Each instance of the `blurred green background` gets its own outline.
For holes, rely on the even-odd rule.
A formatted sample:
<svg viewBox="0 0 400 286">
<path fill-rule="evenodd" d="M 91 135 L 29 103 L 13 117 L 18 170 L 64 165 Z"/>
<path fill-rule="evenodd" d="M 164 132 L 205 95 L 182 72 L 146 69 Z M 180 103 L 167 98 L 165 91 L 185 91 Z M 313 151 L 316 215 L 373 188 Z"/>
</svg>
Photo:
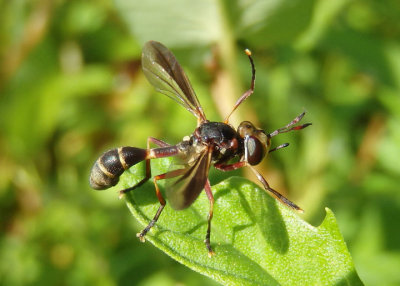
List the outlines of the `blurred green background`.
<svg viewBox="0 0 400 286">
<path fill-rule="evenodd" d="M 174 52 L 187 73 L 210 120 L 222 120 L 250 82 L 250 66 L 243 51 L 246 47 L 252 50 L 257 72 L 256 92 L 237 111 L 232 119 L 234 126 L 242 119 L 251 120 L 269 132 L 281 127 L 303 111 L 308 111 L 304 120 L 313 126 L 297 133 L 284 134 L 274 138 L 273 147 L 288 141 L 291 147 L 271 154 L 259 167 L 271 184 L 305 209 L 304 219 L 315 225 L 322 221 L 326 205 L 334 211 L 360 277 L 368 285 L 400 285 L 400 249 L 400 2 L 396 0 L 374 1 L 275 0 L 200 1 L 72 0 L 2 0 L 0 8 L 0 285 L 200 285 L 216 283 L 175 262 L 148 243 L 141 244 L 134 235 L 141 229 L 115 191 L 95 192 L 88 187 L 88 178 L 92 164 L 102 152 L 110 148 L 127 145 L 145 147 L 147 136 L 153 136 L 174 144 L 193 131 L 196 121 L 191 114 L 165 96 L 155 93 L 140 71 L 141 46 L 149 39 L 161 41 Z M 231 175 L 212 172 L 211 180 L 213 184 Z"/>
</svg>

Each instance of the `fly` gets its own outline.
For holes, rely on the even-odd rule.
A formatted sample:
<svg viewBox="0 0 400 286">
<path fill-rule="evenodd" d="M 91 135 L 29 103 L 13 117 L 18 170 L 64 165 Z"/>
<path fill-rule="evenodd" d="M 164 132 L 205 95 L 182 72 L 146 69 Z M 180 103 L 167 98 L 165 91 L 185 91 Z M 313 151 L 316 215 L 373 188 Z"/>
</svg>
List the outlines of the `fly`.
<svg viewBox="0 0 400 286">
<path fill-rule="evenodd" d="M 149 41 L 144 45 L 142 55 L 142 69 L 149 82 L 159 91 L 179 103 L 197 118 L 197 127 L 191 135 L 184 138 L 182 142 L 172 145 L 152 137 L 148 137 L 146 149 L 126 146 L 110 150 L 101 155 L 92 168 L 90 178 L 90 184 L 93 189 L 100 190 L 109 188 L 117 184 L 122 173 L 139 162 L 145 161 L 146 169 L 146 176 L 135 185 L 120 191 L 120 196 L 135 189 L 143 184 L 151 178 L 150 159 L 174 156 L 178 157 L 181 164 L 179 168 L 157 175 L 153 178 L 155 189 L 160 205 L 154 217 L 147 226 L 137 235 L 143 243 L 147 233 L 156 223 L 166 204 L 156 181 L 169 178 L 166 188 L 166 196 L 171 206 L 176 210 L 181 210 L 190 206 L 196 199 L 204 188 L 210 204 L 208 218 L 208 225 L 205 240 L 205 244 L 210 258 L 214 253 L 211 246 L 210 239 L 214 200 L 208 176 L 211 165 L 222 171 L 230 171 L 245 167 L 249 167 L 263 185 L 265 190 L 282 203 L 292 209 L 302 212 L 301 208 L 272 188 L 264 178 L 253 166 L 259 164 L 265 156 L 269 153 L 288 146 L 288 142 L 271 149 L 271 138 L 281 133 L 302 129 L 312 124 L 295 125 L 304 117 L 305 111 L 285 126 L 269 133 L 257 128 L 250 121 L 243 121 L 236 130 L 229 124 L 229 118 L 239 105 L 253 93 L 255 82 L 255 69 L 250 50 L 245 50 L 251 64 L 252 76 L 250 87 L 237 101 L 230 113 L 223 122 L 209 122 L 187 77 L 174 55 L 161 43 L 154 41 Z M 157 148 L 150 148 L 150 143 L 157 145 Z M 235 163 L 229 163 L 233 158 Z"/>
</svg>

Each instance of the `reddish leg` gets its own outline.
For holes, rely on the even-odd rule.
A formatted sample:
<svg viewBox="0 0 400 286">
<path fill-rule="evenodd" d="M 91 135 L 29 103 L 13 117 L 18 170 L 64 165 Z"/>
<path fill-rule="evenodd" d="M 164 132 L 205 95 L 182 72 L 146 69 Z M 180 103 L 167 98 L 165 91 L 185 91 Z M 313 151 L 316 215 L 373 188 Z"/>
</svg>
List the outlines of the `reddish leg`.
<svg viewBox="0 0 400 286">
<path fill-rule="evenodd" d="M 164 141 L 157 139 L 153 137 L 149 137 L 147 141 L 147 152 L 148 152 L 146 160 L 146 173 L 145 177 L 138 183 L 134 186 L 120 191 L 120 196 L 130 191 L 135 189 L 143 184 L 151 178 L 151 171 L 150 160 L 154 158 L 160 158 L 164 157 L 173 156 L 177 154 L 178 150 L 176 146 L 172 146 Z M 161 193 L 157 183 L 158 180 L 164 179 L 167 173 L 155 176 L 153 180 L 154 182 L 157 197 L 160 203 L 160 206 L 157 211 L 154 217 L 150 222 L 137 236 L 143 243 L 145 240 L 145 236 L 148 232 L 154 225 L 156 223 L 166 204 L 166 202 Z M 169 173 L 170 177 L 178 176 L 178 175 L 182 174 L 183 170 L 176 170 Z M 160 146 L 160 148 L 150 149 L 150 143 Z"/>
<path fill-rule="evenodd" d="M 250 168 L 257 177 L 259 181 L 263 184 L 265 190 L 271 193 L 271 195 L 285 205 L 299 212 L 304 212 L 301 208 L 281 194 L 275 190 L 270 187 L 268 183 L 262 175 L 253 167 L 246 162 L 245 161 L 241 161 L 239 162 L 227 165 L 222 164 L 214 165 L 215 167 L 216 168 L 222 171 L 231 171 L 246 166 L 250 167 Z"/>
<path fill-rule="evenodd" d="M 120 197 L 127 192 L 131 191 L 135 189 L 143 184 L 151 178 L 151 172 L 150 159 L 157 158 L 172 156 L 176 155 L 178 152 L 177 146 L 172 146 L 165 142 L 155 138 L 149 137 L 147 141 L 147 152 L 148 152 L 146 160 L 146 175 L 142 180 L 132 187 L 120 191 Z M 156 194 L 160 203 L 160 206 L 157 211 L 154 217 L 150 222 L 137 236 L 143 243 L 145 240 L 145 236 L 150 229 L 154 226 L 166 204 L 165 200 L 162 196 L 157 183 L 157 180 L 164 179 L 166 174 L 162 174 L 154 177 L 154 183 L 156 191 Z M 159 148 L 150 149 L 150 144 L 151 142 L 159 146 Z M 179 175 L 181 173 L 177 173 L 175 176 Z M 176 172 L 181 170 L 176 170 Z"/>
<path fill-rule="evenodd" d="M 126 189 L 120 191 L 119 193 L 120 193 L 119 197 L 121 198 L 124 194 L 135 189 L 139 187 L 149 180 L 151 177 L 151 173 L 150 158 L 148 158 L 146 160 L 146 170 L 145 177 L 135 185 Z M 150 143 L 153 143 L 163 148 L 170 147 L 174 147 L 169 144 L 161 140 L 157 139 L 153 137 L 148 137 L 147 142 L 147 147 L 148 157 L 152 154 L 150 147 Z M 164 157 L 166 157 L 161 155 L 163 155 L 162 153 L 164 152 L 158 152 L 160 153 L 158 158 Z M 168 155 L 171 156 L 176 154 L 171 154 L 173 155 Z"/>
<path fill-rule="evenodd" d="M 284 196 L 275 190 L 270 187 L 268 183 L 262 175 L 253 167 L 249 165 L 250 168 L 257 177 L 259 181 L 263 184 L 265 190 L 269 191 L 274 197 L 287 206 L 301 213 L 305 212 L 298 206 L 292 202 Z"/>
<path fill-rule="evenodd" d="M 210 244 L 211 224 L 211 221 L 213 217 L 213 213 L 214 199 L 211 188 L 209 180 L 207 178 L 207 181 L 205 185 L 205 191 L 209 200 L 210 204 L 210 207 L 208 217 L 208 226 L 205 241 L 204 241 L 206 245 L 208 252 L 208 256 L 211 257 L 216 253 L 212 250 L 212 248 Z"/>
<path fill-rule="evenodd" d="M 152 227 L 154 226 L 158 219 L 166 204 L 166 202 L 162 195 L 158 186 L 157 181 L 160 180 L 165 179 L 167 174 L 168 174 L 169 178 L 177 176 L 183 174 L 185 170 L 183 169 L 179 169 L 173 171 L 155 176 L 153 180 L 154 182 L 157 197 L 160 203 L 160 205 L 154 217 L 146 227 L 145 229 L 144 229 L 139 233 L 137 235 L 141 242 L 145 242 L 145 236 Z"/>
<path fill-rule="evenodd" d="M 284 127 L 278 129 L 267 135 L 270 137 L 276 136 L 277 135 L 281 133 L 285 133 L 294 130 L 299 130 L 311 125 L 311 123 L 306 123 L 298 126 L 290 127 L 293 125 L 297 123 L 304 117 L 305 113 L 306 112 L 303 112 L 294 119 L 288 124 Z"/>
<path fill-rule="evenodd" d="M 217 169 L 225 172 L 226 171 L 232 171 L 243 167 L 248 165 L 248 163 L 244 161 L 240 161 L 235 163 L 226 165 L 224 164 L 216 164 L 213 166 Z"/>
<path fill-rule="evenodd" d="M 149 150 L 149 143 L 151 142 L 155 144 L 160 147 L 166 147 L 171 146 L 171 145 L 159 139 L 152 137 L 148 137 L 147 143 L 147 147 Z"/>
</svg>

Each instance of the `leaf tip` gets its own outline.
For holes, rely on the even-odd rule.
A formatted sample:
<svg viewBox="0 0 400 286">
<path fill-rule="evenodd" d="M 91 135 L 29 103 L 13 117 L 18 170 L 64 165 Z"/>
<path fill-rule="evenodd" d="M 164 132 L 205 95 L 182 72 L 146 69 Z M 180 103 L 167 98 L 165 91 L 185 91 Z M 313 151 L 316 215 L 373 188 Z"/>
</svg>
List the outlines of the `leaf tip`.
<svg viewBox="0 0 400 286">
<path fill-rule="evenodd" d="M 331 218 L 333 217 L 334 219 L 334 214 L 332 210 L 330 208 L 326 207 L 325 206 L 326 218 Z"/>
<path fill-rule="evenodd" d="M 325 217 L 323 221 L 320 225 L 319 227 L 326 228 L 332 228 L 337 229 L 338 232 L 340 232 L 339 230 L 335 216 L 332 210 L 327 207 L 325 207 L 326 216 Z"/>
</svg>

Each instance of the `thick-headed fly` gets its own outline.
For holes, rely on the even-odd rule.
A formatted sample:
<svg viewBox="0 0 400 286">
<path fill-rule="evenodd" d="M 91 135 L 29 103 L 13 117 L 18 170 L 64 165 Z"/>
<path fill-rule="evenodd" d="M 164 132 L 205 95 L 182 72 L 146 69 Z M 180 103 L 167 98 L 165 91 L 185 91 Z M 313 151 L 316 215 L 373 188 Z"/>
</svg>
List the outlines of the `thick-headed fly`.
<svg viewBox="0 0 400 286">
<path fill-rule="evenodd" d="M 283 204 L 302 213 L 302 209 L 278 192 L 271 188 L 264 178 L 253 166 L 259 164 L 268 153 L 286 147 L 288 143 L 276 147 L 271 149 L 271 138 L 281 133 L 303 129 L 311 124 L 295 125 L 304 117 L 305 111 L 284 127 L 269 133 L 257 128 L 249 121 L 242 122 L 236 130 L 228 123 L 230 115 L 235 111 L 237 107 L 253 93 L 255 82 L 255 67 L 249 50 L 245 51 L 251 64 L 252 76 L 250 88 L 238 99 L 231 112 L 223 122 L 209 122 L 187 77 L 174 55 L 161 43 L 154 41 L 149 41 L 144 46 L 142 54 L 142 69 L 148 80 L 158 91 L 173 99 L 194 115 L 197 119 L 197 127 L 191 135 L 184 137 L 183 141 L 175 145 L 171 145 L 150 136 L 147 141 L 147 149 L 132 147 L 122 147 L 110 150 L 101 155 L 93 166 L 90 177 L 90 184 L 93 189 L 100 190 L 110 188 L 118 183 L 120 175 L 132 166 L 145 159 L 146 165 L 146 176 L 134 186 L 120 191 L 121 195 L 135 189 L 140 186 L 151 178 L 150 159 L 174 156 L 178 157 L 180 167 L 172 169 L 163 174 L 158 174 L 153 178 L 156 192 L 160 205 L 154 217 L 147 226 L 137 235 L 141 241 L 145 241 L 145 236 L 157 221 L 166 203 L 157 184 L 158 180 L 167 179 L 166 190 L 166 196 L 173 209 L 180 210 L 189 207 L 196 199 L 204 188 L 210 203 L 208 219 L 208 225 L 205 242 L 210 257 L 214 254 L 210 243 L 211 223 L 213 212 L 214 200 L 208 176 L 211 165 L 222 171 L 229 171 L 244 167 L 249 167 L 257 177 L 269 193 Z M 156 144 L 159 148 L 150 148 L 150 143 Z M 236 159 L 233 164 L 231 159 Z"/>
</svg>

